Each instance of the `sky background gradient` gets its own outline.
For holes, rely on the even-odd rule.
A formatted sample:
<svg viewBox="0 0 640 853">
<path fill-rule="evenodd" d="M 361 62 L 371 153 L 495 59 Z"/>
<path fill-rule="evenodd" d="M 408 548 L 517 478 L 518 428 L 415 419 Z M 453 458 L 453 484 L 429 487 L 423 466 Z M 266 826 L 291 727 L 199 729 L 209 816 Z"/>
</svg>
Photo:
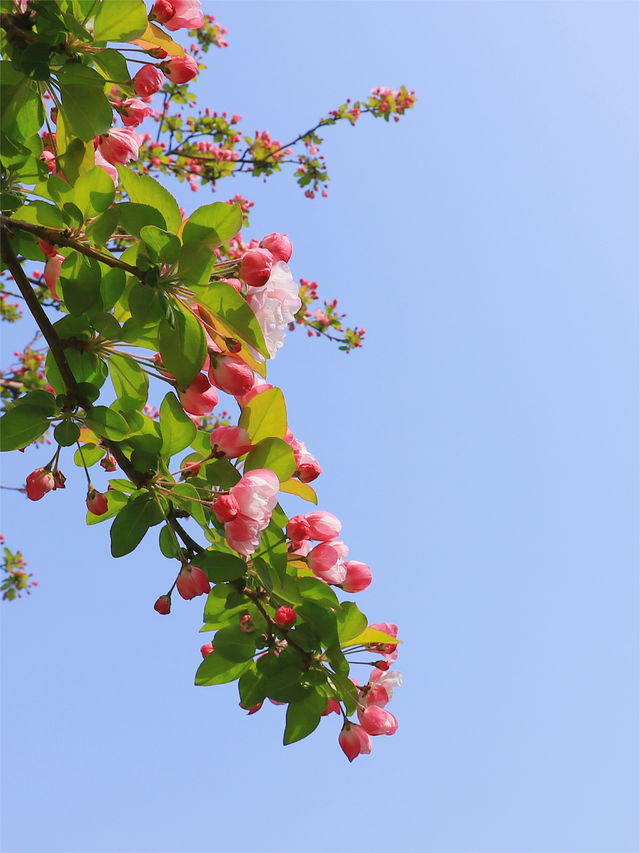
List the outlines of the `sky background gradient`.
<svg viewBox="0 0 640 853">
<path fill-rule="evenodd" d="M 353 322 L 368 329 L 364 349 L 347 356 L 296 329 L 277 356 L 269 378 L 285 390 L 291 427 L 323 464 L 318 505 L 339 515 L 352 557 L 371 564 L 375 582 L 356 599 L 371 621 L 397 622 L 403 642 L 398 664 L 406 679 L 390 706 L 401 726 L 393 738 L 375 738 L 373 753 L 349 765 L 337 744 L 339 718 L 326 718 L 310 739 L 282 748 L 283 710 L 269 704 L 249 719 L 237 707 L 237 687 L 195 688 L 202 600 L 176 601 L 171 617 L 161 618 L 151 609 L 175 570 L 158 552 L 154 533 L 131 555 L 114 562 L 108 555 L 108 524 L 84 528 L 84 475 L 67 461 L 67 488 L 32 505 L 18 493 L 3 493 L 2 529 L 9 545 L 22 548 L 41 585 L 30 598 L 2 606 L 3 851 L 7 853 L 485 853 L 628 853 L 638 850 L 638 461 L 639 5 L 610 2 L 206 2 L 202 5 L 229 29 L 230 48 L 212 52 L 198 83 L 199 105 L 242 114 L 246 130 L 266 129 L 283 142 L 311 126 L 322 113 L 379 85 L 415 87 L 420 102 L 398 125 L 363 118 L 359 126 L 329 128 L 324 149 L 332 179 L 329 198 L 308 201 L 289 176 L 222 181 L 216 194 L 179 187 L 178 198 L 187 209 L 242 193 L 256 202 L 249 235 L 288 231 L 294 247 L 292 274 L 319 281 L 325 299 L 336 297 Z M 43 448 L 3 458 L 2 483 L 18 486 L 49 452 Z M 3 328 L 3 364 L 34 326 L 28 319 L 20 329 Z"/>
</svg>

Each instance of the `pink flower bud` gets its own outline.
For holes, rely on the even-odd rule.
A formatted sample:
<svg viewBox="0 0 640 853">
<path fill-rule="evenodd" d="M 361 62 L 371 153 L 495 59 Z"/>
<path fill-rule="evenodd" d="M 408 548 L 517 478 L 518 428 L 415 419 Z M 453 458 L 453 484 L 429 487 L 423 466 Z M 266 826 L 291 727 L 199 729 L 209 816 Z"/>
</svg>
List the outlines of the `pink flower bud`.
<svg viewBox="0 0 640 853">
<path fill-rule="evenodd" d="M 244 428 L 233 426 L 223 426 L 212 430 L 210 437 L 212 452 L 216 458 L 235 458 L 245 454 L 252 450 L 255 446 L 251 441 L 249 434 Z"/>
<path fill-rule="evenodd" d="M 201 465 L 197 462 L 188 462 L 183 465 L 181 474 L 181 478 L 184 480 L 190 477 L 196 477 L 200 472 Z"/>
<path fill-rule="evenodd" d="M 232 356 L 210 355 L 209 379 L 212 383 L 225 392 L 236 396 L 246 395 L 252 388 L 255 378 L 252 369 L 242 361 Z"/>
<path fill-rule="evenodd" d="M 182 28 L 193 29 L 200 29 L 204 23 L 204 19 L 199 0 L 157 0 L 151 8 L 156 20 L 170 30 L 175 31 Z"/>
<path fill-rule="evenodd" d="M 297 515 L 290 519 L 287 525 L 286 530 L 288 538 L 297 542 L 303 540 L 310 538 L 310 526 L 305 516 L 301 515 Z"/>
<path fill-rule="evenodd" d="M 292 247 L 287 235 L 276 233 L 275 232 L 265 236 L 258 246 L 268 250 L 273 257 L 274 261 L 281 261 L 288 262 L 292 253 Z"/>
<path fill-rule="evenodd" d="M 328 716 L 329 714 L 334 712 L 339 714 L 341 711 L 339 703 L 335 700 L 329 699 L 326 708 L 321 712 L 321 716 Z"/>
<path fill-rule="evenodd" d="M 295 610 L 287 606 L 281 606 L 276 611 L 274 617 L 274 622 L 281 627 L 290 627 L 295 623 L 297 616 Z"/>
<path fill-rule="evenodd" d="M 252 715 L 261 709 L 263 703 L 262 701 L 248 708 L 240 702 L 239 705 L 242 709 L 248 710 L 248 715 Z"/>
<path fill-rule="evenodd" d="M 268 281 L 271 274 L 273 262 L 273 258 L 269 250 L 258 248 L 247 250 L 241 259 L 240 276 L 247 284 L 253 287 L 259 287 L 264 285 Z"/>
<path fill-rule="evenodd" d="M 217 519 L 221 523 L 226 523 L 231 521 L 236 518 L 239 512 L 239 506 L 237 501 L 231 494 L 218 497 L 212 504 L 212 509 Z"/>
<path fill-rule="evenodd" d="M 148 63 L 142 67 L 136 74 L 132 80 L 135 93 L 141 97 L 147 97 L 152 95 L 158 91 L 163 85 L 163 75 L 157 67 Z"/>
<path fill-rule="evenodd" d="M 340 746 L 350 762 L 360 754 L 370 754 L 372 744 L 368 733 L 360 726 L 356 724 L 346 722 L 339 736 L 339 742 Z"/>
<path fill-rule="evenodd" d="M 135 127 L 142 123 L 145 118 L 153 114 L 154 110 L 151 106 L 136 98 L 128 98 L 122 102 L 118 108 L 118 112 L 120 113 L 122 120 L 126 127 Z"/>
<path fill-rule="evenodd" d="M 214 651 L 214 645 L 210 642 L 201 646 L 200 650 L 203 658 L 204 659 L 210 654 Z"/>
<path fill-rule="evenodd" d="M 187 565 L 183 565 L 177 580 L 177 588 L 179 593 L 183 598 L 188 600 L 202 594 L 208 594 L 210 590 L 209 582 L 205 573 L 200 569 L 194 566 Z"/>
<path fill-rule="evenodd" d="M 305 444 L 297 440 L 292 436 L 287 435 L 285 438 L 292 448 L 297 469 L 295 475 L 303 482 L 308 483 L 313 481 L 322 473 L 322 469 L 316 459 L 307 449 Z"/>
<path fill-rule="evenodd" d="M 247 633 L 251 633 L 255 631 L 255 626 L 253 623 L 252 618 L 250 614 L 244 614 L 239 621 L 239 626 L 241 631 Z"/>
<path fill-rule="evenodd" d="M 390 712 L 376 705 L 369 705 L 364 710 L 358 709 L 358 717 L 363 728 L 367 733 L 374 736 L 381 735 L 390 735 L 394 734 L 398 727 L 398 722 L 394 715 Z"/>
<path fill-rule="evenodd" d="M 138 154 L 142 139 L 137 133 L 129 128 L 117 128 L 111 127 L 107 133 L 98 137 L 98 146 L 103 157 L 111 164 L 125 164 L 130 161 L 138 159 Z"/>
<path fill-rule="evenodd" d="M 169 614 L 171 607 L 171 599 L 169 595 L 161 595 L 157 600 L 154 605 L 154 610 L 163 615 Z"/>
<path fill-rule="evenodd" d="M 328 541 L 337 537 L 341 530 L 342 525 L 339 519 L 334 515 L 325 511 L 314 511 L 305 515 L 305 517 L 310 529 L 310 533 L 308 538 L 315 540 Z"/>
<path fill-rule="evenodd" d="M 48 492 L 55 489 L 56 485 L 54 477 L 51 471 L 48 468 L 42 467 L 33 471 L 26 479 L 26 492 L 29 499 L 34 501 L 39 500 Z"/>
<path fill-rule="evenodd" d="M 111 455 L 107 453 L 100 462 L 101 467 L 108 472 L 112 472 L 116 470 L 117 466 L 115 458 Z"/>
<path fill-rule="evenodd" d="M 54 256 L 49 258 L 45 266 L 44 275 L 45 282 L 53 298 L 59 301 L 60 297 L 57 291 L 57 281 L 59 277 L 62 265 L 65 259 L 65 257 L 59 254 L 54 254 Z"/>
<path fill-rule="evenodd" d="M 57 254 L 57 251 L 55 247 L 49 243 L 41 239 L 38 239 L 38 245 L 40 249 L 47 257 L 51 258 L 55 258 Z"/>
<path fill-rule="evenodd" d="M 317 577 L 326 582 L 332 584 L 341 584 L 344 580 L 346 576 L 346 570 L 338 549 L 327 543 L 321 543 L 313 548 L 307 556 L 307 561 L 310 568 Z"/>
<path fill-rule="evenodd" d="M 180 401 L 184 410 L 190 414 L 199 416 L 209 414 L 218 403 L 218 395 L 216 390 L 210 383 L 204 373 L 199 373 L 185 391 L 178 390 Z"/>
<path fill-rule="evenodd" d="M 174 83 L 181 84 L 189 81 L 196 77 L 198 73 L 198 65 L 195 59 L 190 54 L 185 54 L 184 58 L 176 57 L 172 57 L 165 61 L 160 63 L 160 67 L 166 77 Z"/>
<path fill-rule="evenodd" d="M 347 572 L 345 581 L 341 584 L 341 588 L 345 591 L 351 593 L 362 591 L 370 585 L 372 578 L 372 574 L 368 565 L 358 561 L 350 560 L 345 562 Z"/>
<path fill-rule="evenodd" d="M 86 500 L 87 509 L 95 515 L 104 515 L 108 510 L 108 502 L 106 496 L 93 488 L 91 488 L 88 492 Z"/>
</svg>

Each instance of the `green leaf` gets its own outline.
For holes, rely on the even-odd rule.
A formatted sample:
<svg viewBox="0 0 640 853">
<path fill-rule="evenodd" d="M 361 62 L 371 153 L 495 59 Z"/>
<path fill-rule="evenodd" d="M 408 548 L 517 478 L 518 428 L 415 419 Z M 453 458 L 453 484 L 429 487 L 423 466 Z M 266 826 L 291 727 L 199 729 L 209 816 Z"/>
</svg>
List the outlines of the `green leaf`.
<svg viewBox="0 0 640 853">
<path fill-rule="evenodd" d="M 245 595 L 240 595 L 229 585 L 224 582 L 214 587 L 209 594 L 204 609 L 204 619 L 206 623 L 219 627 L 227 624 L 230 620 L 235 620 L 238 615 L 248 611 L 250 601 Z M 209 577 L 208 570 L 204 569 Z"/>
<path fill-rule="evenodd" d="M 55 396 L 48 391 L 40 390 L 34 390 L 17 399 L 14 405 L 28 405 L 34 408 L 40 409 L 45 416 L 52 416 L 58 412 L 58 407 Z"/>
<path fill-rule="evenodd" d="M 194 563 L 206 573 L 209 580 L 215 583 L 234 580 L 241 578 L 247 570 L 247 565 L 241 558 L 234 554 L 219 550 L 214 549 L 201 552 L 194 559 Z"/>
<path fill-rule="evenodd" d="M 87 226 L 86 231 L 87 236 L 95 243 L 100 246 L 105 246 L 116 229 L 118 222 L 118 206 L 107 210 L 96 218 Z"/>
<path fill-rule="evenodd" d="M 356 636 L 349 638 L 348 645 L 364 645 L 374 643 L 392 644 L 396 645 L 400 642 L 396 638 L 386 632 L 376 629 L 368 627 Z"/>
<path fill-rule="evenodd" d="M 113 202 L 115 194 L 115 188 L 112 180 L 104 169 L 100 167 L 95 167 L 78 178 L 73 187 L 73 192 L 70 199 L 82 212 L 85 220 L 107 210 Z"/>
<path fill-rule="evenodd" d="M 201 325 L 191 313 L 186 313 L 181 310 L 175 310 L 175 327 L 171 326 L 166 320 L 161 320 L 158 339 L 160 353 L 166 370 L 174 376 L 181 388 L 186 389 L 197 375 L 203 366 L 207 351 L 206 339 Z"/>
<path fill-rule="evenodd" d="M 94 406 L 89 412 L 85 420 L 85 424 L 98 435 L 103 438 L 119 441 L 126 438 L 129 432 L 129 428 L 125 419 L 118 413 L 111 409 L 104 406 Z"/>
<path fill-rule="evenodd" d="M 142 495 L 128 501 L 126 505 L 117 515 L 111 528 L 111 552 L 114 557 L 124 556 L 134 550 L 141 541 L 150 527 L 159 524 L 163 519 L 162 511 L 154 499 L 149 495 Z"/>
<path fill-rule="evenodd" d="M 164 315 L 161 291 L 156 288 L 145 285 L 138 281 L 134 280 L 127 292 L 128 304 L 129 309 L 133 317 L 137 322 L 142 323 L 158 322 L 162 319 Z"/>
<path fill-rule="evenodd" d="M 202 498 L 193 485 L 189 483 L 182 483 L 172 488 L 172 499 L 175 504 L 186 511 L 203 527 L 207 527 L 208 523 L 202 503 L 200 502 Z"/>
<path fill-rule="evenodd" d="M 16 221 L 21 221 L 41 225 L 48 228 L 63 229 L 66 225 L 63 217 L 57 207 L 41 200 L 34 200 L 16 210 L 13 217 Z"/>
<path fill-rule="evenodd" d="M 59 185 L 64 181 L 56 176 L 50 176 L 47 186 L 56 188 L 56 193 L 52 192 L 53 197 L 62 205 L 64 198 L 71 194 L 71 188 L 75 183 L 79 176 L 95 168 L 95 152 L 92 138 L 86 142 L 78 138 L 74 128 L 63 112 L 59 110 L 56 128 L 56 139 L 58 154 L 56 162 L 59 169 L 70 184 L 66 190 Z"/>
<path fill-rule="evenodd" d="M 217 202 L 198 208 L 186 221 L 182 235 L 182 239 L 185 244 L 191 241 L 204 244 L 210 249 L 214 249 L 235 237 L 242 228 L 242 212 L 239 205 Z"/>
<path fill-rule="evenodd" d="M 243 632 L 238 624 L 228 626 L 219 630 L 215 635 L 213 642 L 214 648 L 218 654 L 230 661 L 239 662 L 251 659 L 255 653 L 255 640 L 252 633 Z"/>
<path fill-rule="evenodd" d="M 214 651 L 205 658 L 198 668 L 195 679 L 196 686 L 206 686 L 226 683 L 236 679 L 251 666 L 252 660 L 246 660 L 240 663 L 235 663 L 228 660 Z"/>
<path fill-rule="evenodd" d="M 140 176 L 134 173 L 130 168 L 119 166 L 118 171 L 121 183 L 128 195 L 131 201 L 148 205 L 158 210 L 164 218 L 167 230 L 174 233 L 178 231 L 182 223 L 182 219 L 178 205 L 174 197 L 160 184 L 150 176 Z M 142 224 L 151 224 L 147 222 Z"/>
<path fill-rule="evenodd" d="M 44 122 L 44 111 L 41 99 L 36 88 L 36 84 L 24 75 L 15 70 L 10 62 L 1 62 L 0 67 L 0 114 L 2 127 L 6 133 L 25 139 L 39 132 Z"/>
<path fill-rule="evenodd" d="M 123 202 L 115 205 L 112 210 L 115 211 L 118 220 L 126 232 L 139 237 L 142 228 L 148 225 L 154 225 L 162 229 L 166 228 L 166 223 L 161 211 L 148 204 L 143 203 Z M 123 255 L 122 259 L 130 263 L 135 263 L 135 259 L 131 260 Z"/>
<path fill-rule="evenodd" d="M 220 282 L 203 287 L 194 288 L 196 300 L 223 323 L 230 335 L 237 337 L 246 342 L 259 351 L 265 358 L 269 358 L 269 353 L 266 347 L 263 334 L 257 319 L 254 313 L 244 298 L 232 287 L 228 283 Z"/>
<path fill-rule="evenodd" d="M 273 437 L 283 439 L 287 429 L 287 415 L 284 397 L 281 390 L 277 388 L 271 388 L 259 393 L 249 401 L 242 411 L 239 421 L 239 426 L 247 430 L 253 443 L 257 443 L 266 438 Z"/>
<path fill-rule="evenodd" d="M 112 107 L 104 94 L 104 79 L 93 69 L 78 63 L 68 63 L 56 71 L 62 95 L 62 110 L 65 121 L 80 139 L 88 141 L 108 131 L 113 121 Z M 101 8 L 108 7 L 110 4 L 103 4 Z"/>
<path fill-rule="evenodd" d="M 65 305 L 71 314 L 78 316 L 84 313 L 93 307 L 102 307 L 100 290 L 101 276 L 100 267 L 97 261 L 79 253 L 72 253 L 63 262 L 60 272 L 59 283 Z"/>
<path fill-rule="evenodd" d="M 217 258 L 205 244 L 192 242 L 183 244 L 180 253 L 178 272 L 181 281 L 190 286 L 203 285 L 208 285 L 210 276 Z"/>
<path fill-rule="evenodd" d="M 145 32 L 148 23 L 146 8 L 143 0 L 109 0 L 100 4 L 95 20 L 94 31 L 94 41 L 110 41 L 123 42 L 130 41 L 139 37 Z"/>
<path fill-rule="evenodd" d="M 104 456 L 106 452 L 106 449 L 90 443 L 82 445 L 74 454 L 74 462 L 79 467 L 83 467 L 83 460 L 84 458 L 84 463 L 88 468 L 98 463 Z"/>
<path fill-rule="evenodd" d="M 190 444 L 196 433 L 196 426 L 184 411 L 177 397 L 170 392 L 165 396 L 160 408 L 160 430 L 162 438 L 162 455 L 167 458 L 182 450 Z"/>
<path fill-rule="evenodd" d="M 110 340 L 120 340 L 121 334 L 121 326 L 112 314 L 105 312 L 100 312 L 91 315 L 91 326 L 104 337 Z"/>
<path fill-rule="evenodd" d="M 340 608 L 336 613 L 340 643 L 343 646 L 354 637 L 361 633 L 367 626 L 367 618 L 359 609 L 355 603 L 347 601 L 342 603 Z"/>
<path fill-rule="evenodd" d="M 336 693 L 336 698 L 344 703 L 346 707 L 348 715 L 353 714 L 358 706 L 358 692 L 356 687 L 350 680 L 347 674 L 340 672 L 333 672 L 329 677 L 330 681 L 334 686 Z"/>
<path fill-rule="evenodd" d="M 325 646 L 338 645 L 337 623 L 335 614 L 326 607 L 309 600 L 297 609 L 298 616 L 303 618 L 311 627 L 318 636 Z"/>
<path fill-rule="evenodd" d="M 170 559 L 176 558 L 180 556 L 180 551 L 176 543 L 175 535 L 172 531 L 170 526 L 167 524 L 161 528 L 159 536 L 159 546 L 160 550 L 164 556 Z"/>
<path fill-rule="evenodd" d="M 162 262 L 168 264 L 174 264 L 178 259 L 182 246 L 180 239 L 175 235 L 153 225 L 146 225 L 140 229 L 140 237 L 147 246 L 155 253 L 157 258 Z"/>
<path fill-rule="evenodd" d="M 49 421 L 44 417 L 42 409 L 27 405 L 19 405 L 8 411 L 0 418 L 0 451 L 7 451 L 22 448 L 41 436 L 48 429 Z"/>
<path fill-rule="evenodd" d="M 286 716 L 286 725 L 282 744 L 286 745 L 302 739 L 312 733 L 317 727 L 321 718 L 321 713 L 327 705 L 327 698 L 315 691 L 303 699 L 289 705 Z"/>
<path fill-rule="evenodd" d="M 131 80 L 126 61 L 124 57 L 118 50 L 112 49 L 105 49 L 105 50 L 93 52 L 91 57 L 98 70 L 105 78 L 111 82 L 115 82 L 127 88 L 131 85 Z"/>
<path fill-rule="evenodd" d="M 238 687 L 242 707 L 248 709 L 262 702 L 266 696 L 266 680 L 257 671 L 254 662 L 252 666 L 243 673 L 239 680 Z"/>
<path fill-rule="evenodd" d="M 61 446 L 70 446 L 76 443 L 80 436 L 80 429 L 76 424 L 68 420 L 64 420 L 55 427 L 54 434 L 54 438 Z"/>
<path fill-rule="evenodd" d="M 292 447 L 282 439 L 276 438 L 265 438 L 246 456 L 244 471 L 264 468 L 269 469 L 275 473 L 281 482 L 287 481 L 293 474 L 296 468 Z"/>
<path fill-rule="evenodd" d="M 301 498 L 317 505 L 318 501 L 315 490 L 308 484 L 295 479 L 290 479 L 285 482 L 281 482 L 280 489 L 283 492 L 295 495 Z"/>
<path fill-rule="evenodd" d="M 282 530 L 275 520 L 272 518 L 267 528 L 262 534 L 260 547 L 255 555 L 261 557 L 269 563 L 270 567 L 279 572 L 284 572 L 287 564 L 287 547 L 285 537 Z"/>
<path fill-rule="evenodd" d="M 71 349 L 65 349 L 65 355 L 74 377 L 78 383 L 90 383 L 100 387 L 104 382 L 108 373 L 106 364 L 93 353 Z M 45 361 L 46 367 L 46 376 L 49 383 L 58 393 L 65 393 L 65 385 L 50 350 Z"/>
<path fill-rule="evenodd" d="M 148 376 L 130 356 L 119 354 L 112 354 L 109 359 L 109 370 L 116 394 L 124 408 L 139 409 L 143 407 L 147 401 L 149 385 Z"/>
</svg>

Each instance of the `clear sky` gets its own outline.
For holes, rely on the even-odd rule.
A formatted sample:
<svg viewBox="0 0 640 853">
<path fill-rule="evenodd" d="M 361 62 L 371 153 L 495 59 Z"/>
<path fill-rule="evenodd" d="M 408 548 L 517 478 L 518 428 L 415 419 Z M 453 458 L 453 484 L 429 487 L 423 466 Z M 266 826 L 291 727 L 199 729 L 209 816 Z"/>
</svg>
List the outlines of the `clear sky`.
<svg viewBox="0 0 640 853">
<path fill-rule="evenodd" d="M 170 580 L 172 567 L 158 552 L 153 535 L 134 554 L 114 562 L 108 556 L 108 525 L 85 529 L 83 474 L 67 462 L 68 488 L 32 505 L 16 493 L 4 493 L 2 527 L 10 545 L 21 546 L 41 585 L 31 598 L 3 606 L 3 850 L 7 853 L 364 853 L 513 852 L 626 853 L 638 850 L 638 381 L 639 72 L 637 57 L 639 6 L 609 1 L 599 3 L 207 2 L 204 6 L 229 28 L 230 49 L 210 54 L 209 69 L 199 82 L 200 104 L 241 113 L 248 130 L 267 128 L 282 141 L 311 126 L 321 113 L 378 85 L 415 87 L 420 103 L 397 126 L 372 121 L 327 131 L 325 150 L 333 180 L 328 200 L 308 201 L 290 178 L 222 182 L 215 198 L 226 200 L 238 190 L 256 201 L 251 235 L 287 231 L 294 245 L 293 275 L 316 279 L 368 333 L 364 350 L 345 356 L 326 342 L 291 334 L 271 374 L 286 391 L 291 425 L 325 467 L 318 485 L 321 507 L 340 515 L 352 557 L 371 563 L 375 582 L 358 600 L 371 620 L 397 622 L 404 642 L 398 663 L 406 678 L 391 704 L 400 730 L 350 766 L 337 746 L 338 718 L 328 718 L 308 740 L 282 748 L 283 709 L 270 706 L 248 719 L 238 707 L 236 687 L 194 688 L 202 599 L 176 603 L 170 617 L 160 618 L 151 607 Z M 4 460 L 2 482 L 16 486 L 45 458 L 42 449 Z M 32 328 L 28 321 L 19 337 L 4 329 L 4 363 Z M 211 193 L 179 191 L 188 210 L 212 200 Z"/>
</svg>

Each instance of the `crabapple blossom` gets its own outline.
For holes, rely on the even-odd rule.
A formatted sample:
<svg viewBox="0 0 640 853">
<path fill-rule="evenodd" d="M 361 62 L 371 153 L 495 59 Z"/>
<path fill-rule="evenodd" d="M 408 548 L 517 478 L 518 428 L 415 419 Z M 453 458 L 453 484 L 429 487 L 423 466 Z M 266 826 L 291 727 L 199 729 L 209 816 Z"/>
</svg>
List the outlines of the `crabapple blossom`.
<svg viewBox="0 0 640 853">
<path fill-rule="evenodd" d="M 239 513 L 239 506 L 237 500 L 230 494 L 228 495 L 222 495 L 214 500 L 212 505 L 212 509 L 217 519 L 221 523 L 226 523 L 231 521 L 237 517 Z"/>
<path fill-rule="evenodd" d="M 398 727 L 398 722 L 394 715 L 390 712 L 376 705 L 370 705 L 362 710 L 358 708 L 358 718 L 363 729 L 369 734 L 374 736 L 379 735 L 390 735 L 394 734 Z"/>
<path fill-rule="evenodd" d="M 342 528 L 342 524 L 338 518 L 330 512 L 318 510 L 304 515 L 310 529 L 308 538 L 321 541 L 328 541 L 336 538 Z"/>
<path fill-rule="evenodd" d="M 87 509 L 95 515 L 104 515 L 108 510 L 108 504 L 107 497 L 103 494 L 92 488 L 89 489 L 86 500 Z"/>
<path fill-rule="evenodd" d="M 329 543 L 321 543 L 313 548 L 308 554 L 306 559 L 310 568 L 317 577 L 326 582 L 332 584 L 341 584 L 344 580 L 346 576 L 346 569 L 342 558 L 338 549 Z"/>
<path fill-rule="evenodd" d="M 279 348 L 283 346 L 286 327 L 295 321 L 295 316 L 302 306 L 302 302 L 299 296 L 299 288 L 292 276 L 289 267 L 282 260 L 274 264 L 270 275 L 262 287 L 253 287 L 247 295 L 247 301 L 255 314 L 262 331 L 270 357 L 274 358 Z M 266 251 L 257 249 L 253 251 Z"/>
<path fill-rule="evenodd" d="M 103 157 L 98 147 L 94 152 L 94 161 L 95 165 L 105 170 L 113 182 L 116 188 L 118 185 L 118 178 L 119 178 L 116 167 Z"/>
<path fill-rule="evenodd" d="M 346 592 L 353 593 L 361 591 L 369 586 L 372 579 L 372 575 L 370 567 L 366 564 L 362 562 L 353 560 L 345 561 L 345 565 L 347 573 L 345 579 L 340 586 Z"/>
<path fill-rule="evenodd" d="M 344 726 L 339 736 L 339 745 L 351 763 L 359 754 L 370 754 L 372 745 L 370 736 L 361 726 L 347 721 Z"/>
<path fill-rule="evenodd" d="M 270 277 L 273 264 L 273 257 L 269 250 L 258 248 L 248 249 L 241 259 L 239 275 L 246 284 L 252 287 L 260 287 L 266 284 Z"/>
<path fill-rule="evenodd" d="M 209 380 L 220 389 L 235 396 L 241 396 L 247 394 L 252 388 L 255 378 L 253 371 L 246 363 L 235 357 L 217 355 L 210 353 Z"/>
<path fill-rule="evenodd" d="M 320 716 L 328 716 L 329 714 L 334 712 L 340 714 L 341 711 L 339 703 L 335 700 L 329 699 L 326 708 L 321 712 Z"/>
<path fill-rule="evenodd" d="M 142 142 L 142 138 L 136 132 L 129 128 L 116 128 L 112 127 L 104 134 L 98 137 L 98 146 L 103 157 L 111 164 L 126 164 L 131 161 L 138 159 L 139 148 Z"/>
<path fill-rule="evenodd" d="M 29 499 L 35 501 L 39 500 L 48 492 L 56 488 L 56 482 L 53 474 L 49 468 L 42 467 L 33 471 L 26 479 L 26 492 Z"/>
<path fill-rule="evenodd" d="M 381 671 L 377 668 L 371 672 L 369 681 L 370 687 L 369 691 L 365 694 L 365 701 L 367 705 L 378 705 L 382 707 L 388 703 L 392 697 L 394 689 L 402 684 L 402 673 L 396 670 Z"/>
<path fill-rule="evenodd" d="M 171 31 L 175 31 L 182 28 L 193 29 L 198 29 L 203 26 L 204 18 L 200 4 L 200 0 L 156 0 L 152 8 L 152 12 L 158 22 Z"/>
<path fill-rule="evenodd" d="M 287 606 L 281 606 L 275 611 L 274 622 L 281 627 L 290 627 L 295 623 L 297 616 L 295 610 Z"/>
<path fill-rule="evenodd" d="M 181 84 L 189 81 L 196 77 L 198 72 L 198 65 L 193 56 L 185 53 L 184 57 L 172 57 L 160 63 L 159 67 L 170 81 L 176 84 Z"/>
<path fill-rule="evenodd" d="M 176 584 L 179 593 L 183 598 L 188 600 L 193 598 L 202 594 L 208 594 L 210 590 L 209 582 L 205 573 L 197 567 L 185 564 L 182 568 L 178 576 Z"/>
<path fill-rule="evenodd" d="M 142 97 L 148 97 L 156 93 L 163 86 L 163 75 L 155 65 L 146 64 L 137 72 L 132 81 L 136 94 Z"/>
<path fill-rule="evenodd" d="M 288 263 L 292 254 L 292 247 L 287 235 L 274 232 L 265 236 L 259 244 L 260 248 L 267 249 L 273 257 L 274 261 L 281 261 Z"/>
<path fill-rule="evenodd" d="M 59 301 L 60 297 L 57 291 L 57 281 L 59 277 L 62 265 L 65 259 L 64 255 L 56 254 L 52 257 L 51 256 L 45 265 L 44 274 L 44 280 L 53 298 Z"/>
<path fill-rule="evenodd" d="M 213 429 L 210 435 L 210 439 L 213 455 L 217 458 L 235 458 L 245 454 L 252 450 L 255 446 L 251 441 L 249 434 L 244 428 L 232 426 L 223 426 Z"/>
<path fill-rule="evenodd" d="M 159 613 L 163 615 L 167 615 L 171 609 L 171 600 L 170 596 L 165 594 L 160 596 L 157 600 L 154 605 L 154 609 Z"/>
<path fill-rule="evenodd" d="M 239 513 L 236 518 L 225 524 L 225 537 L 228 544 L 241 555 L 248 556 L 254 552 L 259 545 L 262 531 L 268 526 L 272 512 L 277 502 L 279 483 L 278 477 L 270 469 L 256 469 L 244 474 L 240 481 L 230 489 L 229 493 L 238 503 Z"/>
<path fill-rule="evenodd" d="M 205 374 L 199 373 L 185 391 L 178 391 L 180 402 L 184 410 L 190 414 L 199 416 L 209 414 L 218 403 L 218 395 L 216 390 L 210 383 Z"/>
<path fill-rule="evenodd" d="M 298 515 L 291 518 L 288 523 L 286 530 L 288 538 L 296 542 L 310 538 L 310 526 L 305 516 L 303 515 Z"/>
<path fill-rule="evenodd" d="M 153 108 L 149 105 L 137 98 L 128 98 L 121 103 L 117 108 L 121 116 L 123 122 L 126 127 L 135 127 L 142 123 L 144 119 L 154 113 Z"/>
<path fill-rule="evenodd" d="M 204 659 L 210 654 L 214 651 L 214 645 L 210 642 L 201 646 L 200 650 L 203 658 Z"/>
<path fill-rule="evenodd" d="M 378 643 L 374 645 L 384 656 L 387 661 L 396 661 L 398 654 L 398 649 L 397 644 L 387 643 Z M 393 637 L 397 637 L 398 629 L 397 625 L 389 623 L 377 623 L 369 625 L 369 627 L 386 633 Z"/>
<path fill-rule="evenodd" d="M 286 434 L 285 439 L 292 448 L 296 465 L 296 475 L 303 483 L 308 483 L 314 480 L 322 473 L 322 469 L 316 459 L 307 449 L 305 444 L 296 439 L 292 435 Z"/>
</svg>

